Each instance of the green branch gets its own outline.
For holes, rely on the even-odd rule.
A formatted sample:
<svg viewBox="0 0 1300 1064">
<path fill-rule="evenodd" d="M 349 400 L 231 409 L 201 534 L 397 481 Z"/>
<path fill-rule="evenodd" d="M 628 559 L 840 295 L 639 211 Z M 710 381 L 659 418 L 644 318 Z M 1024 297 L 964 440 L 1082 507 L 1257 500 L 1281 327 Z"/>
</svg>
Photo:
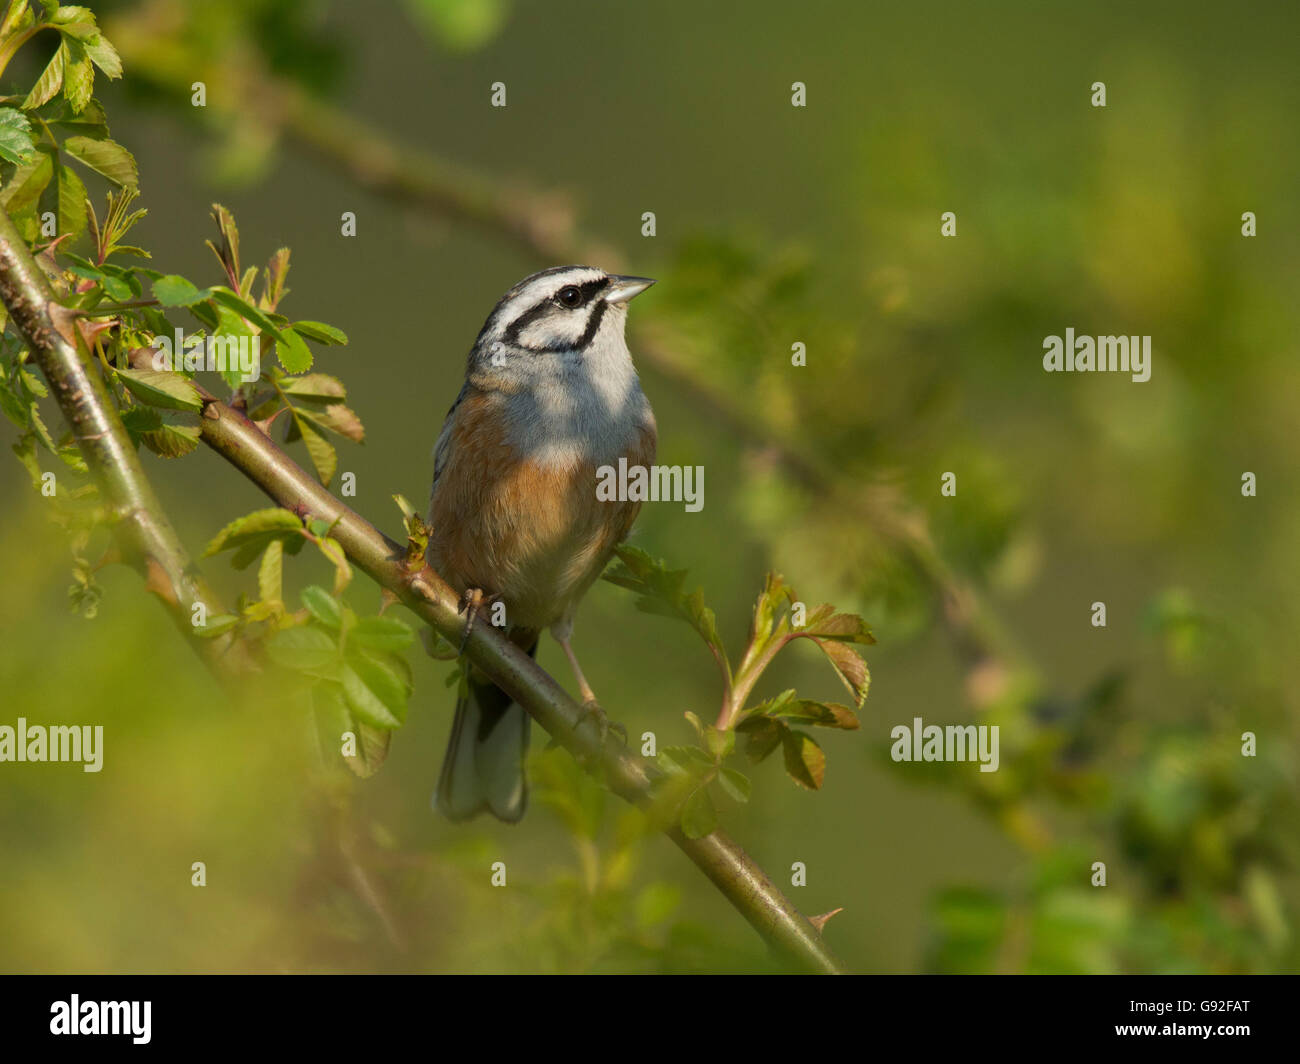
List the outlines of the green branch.
<svg viewBox="0 0 1300 1064">
<path fill-rule="evenodd" d="M 122 558 L 136 568 L 195 650 L 228 679 L 250 665 L 243 645 L 228 637 L 204 640 L 196 635 L 194 606 L 201 605 L 204 618 L 223 612 L 177 536 L 141 466 L 137 452 L 117 412 L 116 404 L 78 333 L 72 314 L 56 302 L 54 290 L 7 213 L 0 209 L 0 296 L 15 326 L 41 370 L 73 434 L 76 443 L 111 512 L 110 520 Z"/>
</svg>

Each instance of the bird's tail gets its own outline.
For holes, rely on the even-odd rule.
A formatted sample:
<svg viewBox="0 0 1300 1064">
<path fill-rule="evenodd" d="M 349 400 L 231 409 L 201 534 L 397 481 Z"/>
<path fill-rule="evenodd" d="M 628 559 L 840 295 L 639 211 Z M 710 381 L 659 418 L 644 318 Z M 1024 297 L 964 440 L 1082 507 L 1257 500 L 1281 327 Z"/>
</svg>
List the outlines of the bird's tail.
<svg viewBox="0 0 1300 1064">
<path fill-rule="evenodd" d="M 527 806 L 527 785 L 523 765 L 529 742 L 530 719 L 525 710 L 491 682 L 476 676 L 471 665 L 463 692 L 457 703 L 454 721 L 435 797 L 435 806 L 452 821 L 463 821 L 485 811 L 508 823 L 520 821 Z M 538 643 L 535 639 L 527 652 L 534 657 Z"/>
</svg>

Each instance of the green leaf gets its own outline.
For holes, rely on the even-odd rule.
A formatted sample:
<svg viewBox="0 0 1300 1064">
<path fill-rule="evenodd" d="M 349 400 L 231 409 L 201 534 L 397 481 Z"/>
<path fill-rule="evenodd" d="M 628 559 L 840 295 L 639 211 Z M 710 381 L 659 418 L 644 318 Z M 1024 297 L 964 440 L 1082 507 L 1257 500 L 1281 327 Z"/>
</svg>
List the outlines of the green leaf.
<svg viewBox="0 0 1300 1064">
<path fill-rule="evenodd" d="M 348 337 L 342 330 L 324 323 L 313 321 L 306 320 L 293 323 L 292 330 L 309 340 L 326 345 L 348 345 Z"/>
<path fill-rule="evenodd" d="M 683 833 L 687 838 L 698 839 L 710 834 L 716 827 L 717 821 L 716 812 L 707 787 L 701 786 L 692 793 L 683 805 L 680 822 Z"/>
<path fill-rule="evenodd" d="M 204 550 L 202 557 L 212 556 L 224 550 L 234 549 L 256 544 L 259 554 L 272 539 L 301 540 L 302 521 L 290 511 L 280 508 L 266 508 L 243 516 L 231 522 L 217 534 Z"/>
<path fill-rule="evenodd" d="M 656 763 L 661 770 L 670 774 L 689 774 L 700 776 L 713 769 L 713 759 L 699 747 L 675 745 L 661 748 L 656 758 Z"/>
<path fill-rule="evenodd" d="M 115 48 L 102 34 L 97 32 L 81 41 L 83 47 L 90 60 L 110 79 L 121 78 L 123 70 L 120 58 Z"/>
<path fill-rule="evenodd" d="M 163 307 L 188 307 L 208 299 L 212 294 L 210 289 L 201 290 L 186 278 L 175 274 L 162 276 L 153 282 L 152 289 L 154 297 Z"/>
<path fill-rule="evenodd" d="M 332 444 L 304 418 L 300 414 L 296 408 L 291 410 L 292 422 L 306 446 L 309 456 L 322 484 L 328 487 L 337 468 L 337 454 Z"/>
<path fill-rule="evenodd" d="M 767 716 L 795 721 L 795 723 L 854 731 L 860 727 L 859 721 L 852 710 L 843 705 L 800 699 L 789 699 L 775 708 L 764 710 L 759 706 L 754 712 L 763 711 Z"/>
<path fill-rule="evenodd" d="M 401 651 L 413 645 L 416 639 L 415 634 L 409 626 L 396 618 L 375 616 L 362 618 L 349 632 L 349 640 L 368 648 L 379 651 Z"/>
<path fill-rule="evenodd" d="M 199 426 L 187 426 L 163 422 L 155 429 L 141 432 L 139 436 L 141 442 L 152 452 L 164 458 L 176 458 L 185 456 L 197 448 L 201 433 Z"/>
<path fill-rule="evenodd" d="M 724 791 L 737 802 L 746 803 L 750 798 L 752 787 L 751 782 L 747 776 L 733 769 L 727 768 L 722 768 L 719 773 L 718 782 Z"/>
<path fill-rule="evenodd" d="M 220 204 L 212 204 L 212 217 L 216 221 L 222 240 L 220 248 L 210 240 L 205 242 L 211 248 L 221 264 L 224 271 L 231 277 L 240 278 L 243 272 L 240 263 L 238 229 L 231 212 Z"/>
<path fill-rule="evenodd" d="M 730 676 L 730 667 L 716 627 L 716 619 L 713 611 L 704 605 L 702 592 L 698 590 L 689 594 L 682 591 L 686 570 L 669 570 L 664 562 L 657 560 L 638 548 L 625 544 L 617 548 L 619 563 L 602 575 L 605 580 L 635 592 L 639 596 L 635 604 L 640 611 L 685 620 L 701 635 L 726 673 Z"/>
<path fill-rule="evenodd" d="M 854 614 L 836 613 L 830 604 L 823 604 L 815 609 L 808 618 L 804 626 L 795 630 L 798 636 L 810 636 L 861 644 L 874 644 L 876 641 L 867 623 L 859 616 Z"/>
<path fill-rule="evenodd" d="M 30 160 L 35 150 L 30 121 L 20 110 L 10 107 L 0 107 L 0 159 L 15 165 L 21 165 Z"/>
<path fill-rule="evenodd" d="M 277 664 L 296 671 L 318 670 L 337 659 L 339 652 L 338 646 L 328 634 L 315 627 L 300 626 L 277 631 L 266 643 L 267 655 Z"/>
<path fill-rule="evenodd" d="M 352 409 L 340 403 L 333 403 L 321 409 L 310 410 L 299 407 L 294 409 L 296 413 L 317 428 L 326 429 L 358 443 L 364 442 L 365 431 L 360 419 Z"/>
<path fill-rule="evenodd" d="M 785 766 L 787 773 L 796 784 L 811 790 L 820 789 L 824 779 L 826 759 L 818 744 L 806 733 L 783 729 L 781 736 Z"/>
<path fill-rule="evenodd" d="M 342 672 L 342 682 L 344 695 L 349 706 L 359 719 L 381 729 L 391 729 L 399 727 L 402 723 L 390 703 L 396 693 L 389 677 L 381 670 L 366 663 L 359 668 L 354 664 L 346 665 Z M 405 708 L 405 694 L 402 690 L 397 700 L 404 716 Z"/>
<path fill-rule="evenodd" d="M 199 638 L 211 639 L 216 638 L 237 627 L 240 622 L 240 616 L 228 614 L 219 614 L 207 619 L 207 623 L 203 626 L 194 629 L 194 635 Z"/>
<path fill-rule="evenodd" d="M 22 165 L 18 167 L 0 194 L 0 203 L 10 215 L 15 215 L 37 203 L 41 194 L 53 176 L 54 162 L 50 153 L 38 150 L 35 155 Z"/>
<path fill-rule="evenodd" d="M 129 282 L 118 277 L 106 274 L 102 279 L 102 283 L 105 293 L 112 299 L 119 302 L 125 302 L 137 297 L 138 293 Z"/>
<path fill-rule="evenodd" d="M 263 603 L 282 604 L 283 570 L 283 542 L 277 539 L 269 543 L 264 551 L 258 572 L 258 588 L 259 598 Z"/>
<path fill-rule="evenodd" d="M 843 683 L 854 697 L 855 708 L 861 710 L 868 695 L 870 683 L 870 673 L 866 662 L 850 645 L 825 639 L 817 638 L 813 640 L 825 654 Z"/>
<path fill-rule="evenodd" d="M 338 378 L 322 373 L 314 373 L 298 377 L 285 378 L 279 382 L 279 388 L 287 394 L 328 403 L 338 402 L 346 398 L 346 389 Z"/>
<path fill-rule="evenodd" d="M 278 340 L 282 332 L 268 316 L 241 296 L 224 286 L 213 286 L 210 290 L 212 299 L 232 310 Z M 310 366 L 310 352 L 308 356 Z"/>
<path fill-rule="evenodd" d="M 31 110 L 45 103 L 54 97 L 62 88 L 64 76 L 65 51 L 61 46 L 54 53 L 37 82 L 21 105 L 23 110 Z"/>
<path fill-rule="evenodd" d="M 40 109 L 40 116 L 48 125 L 60 127 L 66 135 L 81 135 L 96 139 L 104 139 L 108 137 L 107 119 L 102 107 L 98 102 L 92 99 L 80 113 L 74 112 L 68 101 L 61 98 L 52 101 Z"/>
<path fill-rule="evenodd" d="M 125 188 L 134 188 L 138 186 L 138 174 L 136 161 L 129 151 L 112 140 L 91 138 L 86 136 L 74 136 L 66 139 L 61 147 L 68 155 L 115 184 Z"/>
<path fill-rule="evenodd" d="M 80 114 L 90 102 L 93 92 L 94 70 L 93 65 L 80 41 L 71 36 L 65 36 L 59 48 L 64 54 L 64 94 L 74 112 Z"/>
<path fill-rule="evenodd" d="M 193 382 L 176 373 L 154 370 L 122 369 L 116 371 L 118 377 L 129 391 L 138 399 L 147 405 L 185 411 L 198 412 L 202 410 L 202 402 Z"/>
<path fill-rule="evenodd" d="M 75 172 L 65 165 L 59 163 L 54 170 L 54 186 L 58 235 L 65 235 L 74 240 L 85 231 L 87 224 L 87 198 L 85 186 Z"/>
<path fill-rule="evenodd" d="M 386 760 L 392 739 L 392 731 L 375 727 L 364 722 L 357 721 L 353 730 L 357 738 L 357 754 L 344 759 L 347 766 L 356 776 L 364 779 L 374 775 Z"/>
<path fill-rule="evenodd" d="M 234 341 L 236 345 L 243 343 L 251 344 L 256 334 L 240 316 L 225 306 L 216 307 L 217 322 L 213 330 L 214 337 L 224 338 L 225 341 Z M 224 380 L 233 391 L 244 383 L 243 372 L 238 363 L 238 359 L 231 359 L 228 354 L 225 370 L 220 371 Z M 192 312 L 198 307 L 191 307 Z M 230 351 L 238 350 L 237 346 Z"/>
<path fill-rule="evenodd" d="M 788 728 L 765 716 L 751 716 L 739 724 L 736 729 L 741 737 L 743 753 L 751 763 L 758 764 L 782 744 L 782 734 Z"/>
<path fill-rule="evenodd" d="M 313 357 L 310 350 L 299 335 L 291 329 L 286 329 L 281 332 L 276 345 L 276 351 L 278 359 L 285 372 L 291 374 L 304 373 L 312 367 Z"/>
<path fill-rule="evenodd" d="M 309 612 L 319 623 L 332 630 L 339 631 L 342 626 L 343 617 L 341 605 L 327 590 L 317 585 L 310 585 L 302 590 L 301 595 L 302 602 Z"/>
</svg>

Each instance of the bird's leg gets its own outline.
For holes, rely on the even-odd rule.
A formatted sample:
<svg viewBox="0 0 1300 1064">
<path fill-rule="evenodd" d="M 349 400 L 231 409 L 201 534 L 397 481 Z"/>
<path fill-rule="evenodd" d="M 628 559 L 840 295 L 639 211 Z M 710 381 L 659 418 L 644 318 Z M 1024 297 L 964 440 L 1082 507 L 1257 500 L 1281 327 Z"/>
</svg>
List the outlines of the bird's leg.
<svg viewBox="0 0 1300 1064">
<path fill-rule="evenodd" d="M 552 628 L 552 633 L 561 647 L 572 668 L 582 700 L 582 714 L 573 726 L 575 731 L 589 718 L 595 719 L 599 733 L 600 743 L 602 748 L 611 730 L 618 733 L 624 744 L 628 743 L 626 729 L 619 723 L 610 721 L 599 704 L 593 691 L 586 679 L 571 644 L 572 624 L 557 625 Z"/>
</svg>

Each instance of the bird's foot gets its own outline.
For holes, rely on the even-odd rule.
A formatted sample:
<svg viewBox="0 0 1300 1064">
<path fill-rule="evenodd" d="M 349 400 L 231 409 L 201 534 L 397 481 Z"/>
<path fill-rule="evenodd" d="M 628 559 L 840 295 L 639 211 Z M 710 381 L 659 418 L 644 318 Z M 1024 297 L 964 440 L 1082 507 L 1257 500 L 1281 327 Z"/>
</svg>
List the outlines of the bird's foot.
<svg viewBox="0 0 1300 1064">
<path fill-rule="evenodd" d="M 603 749 L 611 732 L 615 733 L 625 747 L 629 741 L 626 729 L 621 723 L 611 721 L 593 696 L 585 700 L 581 705 L 582 712 L 573 726 L 574 731 L 578 730 L 589 718 L 594 720 L 598 731 L 599 739 L 599 747 Z"/>
<path fill-rule="evenodd" d="M 479 613 L 491 604 L 498 596 L 486 594 L 481 588 L 469 588 L 462 594 L 458 612 L 467 614 L 466 624 L 459 645 L 459 654 L 463 655 L 465 647 L 472 632 Z"/>
</svg>

